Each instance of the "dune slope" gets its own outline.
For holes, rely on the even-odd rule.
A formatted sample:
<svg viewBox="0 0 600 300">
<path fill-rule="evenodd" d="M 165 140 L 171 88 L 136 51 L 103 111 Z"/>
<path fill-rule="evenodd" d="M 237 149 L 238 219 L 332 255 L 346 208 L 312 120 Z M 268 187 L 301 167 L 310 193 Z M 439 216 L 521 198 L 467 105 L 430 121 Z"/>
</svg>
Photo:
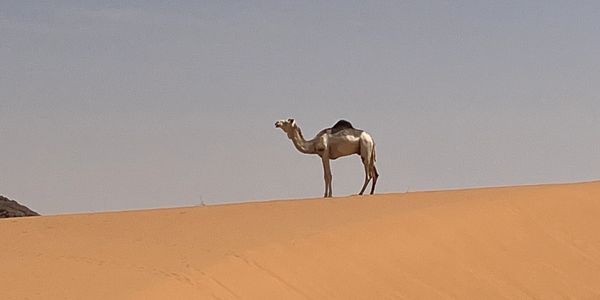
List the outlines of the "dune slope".
<svg viewBox="0 0 600 300">
<path fill-rule="evenodd" d="M 0 220 L 3 239 L 0 245 L 0 281 L 3 287 L 2 299 L 167 299 L 365 299 L 524 298 L 600 298 L 600 182 L 588 183 L 409 193 L 327 199 L 297 200 L 127 212 L 37 217 Z"/>
</svg>

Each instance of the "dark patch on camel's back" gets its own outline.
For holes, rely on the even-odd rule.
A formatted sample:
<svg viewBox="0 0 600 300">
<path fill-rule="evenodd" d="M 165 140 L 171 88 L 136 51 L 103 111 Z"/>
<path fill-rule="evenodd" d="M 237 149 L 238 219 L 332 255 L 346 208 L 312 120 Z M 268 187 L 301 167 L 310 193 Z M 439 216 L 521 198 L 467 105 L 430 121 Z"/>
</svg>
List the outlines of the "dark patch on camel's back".
<svg viewBox="0 0 600 300">
<path fill-rule="evenodd" d="M 39 214 L 20 204 L 13 200 L 7 198 L 0 195 L 0 218 L 18 217 L 33 216 L 39 216 Z"/>
<path fill-rule="evenodd" d="M 345 120 L 339 120 L 331 129 L 331 133 L 334 134 L 345 129 L 350 129 L 354 128 L 350 122 Z"/>
</svg>

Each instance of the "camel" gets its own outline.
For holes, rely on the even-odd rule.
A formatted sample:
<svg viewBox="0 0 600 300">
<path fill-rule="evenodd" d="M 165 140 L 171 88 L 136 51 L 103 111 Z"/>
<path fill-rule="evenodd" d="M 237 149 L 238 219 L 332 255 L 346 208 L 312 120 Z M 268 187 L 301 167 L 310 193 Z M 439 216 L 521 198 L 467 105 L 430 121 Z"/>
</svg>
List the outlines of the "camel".
<svg viewBox="0 0 600 300">
<path fill-rule="evenodd" d="M 330 160 L 334 160 L 340 157 L 356 154 L 360 155 L 364 166 L 365 174 L 364 183 L 359 193 L 361 196 L 372 178 L 372 184 L 370 194 L 374 193 L 377 180 L 379 175 L 375 166 L 375 144 L 372 138 L 367 132 L 354 128 L 351 123 L 345 120 L 338 121 L 333 127 L 324 129 L 317 134 L 312 140 L 305 140 L 300 129 L 293 118 L 285 120 L 280 120 L 275 123 L 275 128 L 281 128 L 292 141 L 297 150 L 305 154 L 316 154 L 321 157 L 324 171 L 325 189 L 324 198 L 332 197 L 332 175 L 330 165 Z"/>
</svg>

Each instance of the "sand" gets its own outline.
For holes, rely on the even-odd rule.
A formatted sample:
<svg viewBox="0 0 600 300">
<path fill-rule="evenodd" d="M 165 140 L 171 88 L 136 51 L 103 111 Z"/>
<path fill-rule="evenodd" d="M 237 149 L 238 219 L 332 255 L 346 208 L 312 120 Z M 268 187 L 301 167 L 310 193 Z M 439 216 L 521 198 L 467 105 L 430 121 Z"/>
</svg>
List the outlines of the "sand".
<svg viewBox="0 0 600 300">
<path fill-rule="evenodd" d="M 310 199 L 126 212 L 36 217 L 0 220 L 0 278 L 2 299 L 439 299 L 550 299 L 561 298 L 600 299 L 600 182 L 497 188 L 343 197 L 331 199 Z"/>
</svg>

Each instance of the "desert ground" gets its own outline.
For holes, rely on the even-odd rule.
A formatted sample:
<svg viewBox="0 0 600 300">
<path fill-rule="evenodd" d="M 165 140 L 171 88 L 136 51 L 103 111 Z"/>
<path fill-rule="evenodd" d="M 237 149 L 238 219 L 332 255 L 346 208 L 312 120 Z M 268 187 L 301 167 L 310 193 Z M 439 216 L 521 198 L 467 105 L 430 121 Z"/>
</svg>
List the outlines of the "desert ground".
<svg viewBox="0 0 600 300">
<path fill-rule="evenodd" d="M 600 182 L 584 183 L 387 194 L 319 199 L 290 200 L 152 210 L 20 218 L 0 220 L 0 281 L 2 285 L 2 299 L 556 299 L 561 298 L 600 299 Z"/>
</svg>

